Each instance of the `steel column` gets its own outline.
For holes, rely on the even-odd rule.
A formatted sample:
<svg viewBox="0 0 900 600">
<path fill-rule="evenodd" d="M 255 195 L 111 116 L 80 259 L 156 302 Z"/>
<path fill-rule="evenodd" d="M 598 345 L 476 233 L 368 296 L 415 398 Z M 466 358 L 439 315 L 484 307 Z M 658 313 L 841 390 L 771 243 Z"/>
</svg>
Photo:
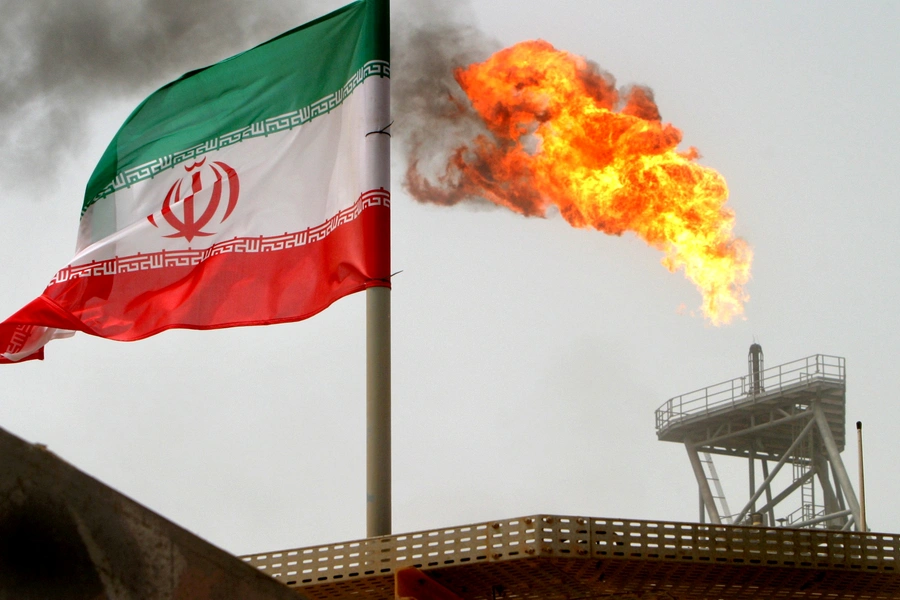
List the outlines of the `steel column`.
<svg viewBox="0 0 900 600">
<path fill-rule="evenodd" d="M 755 450 L 751 449 L 748 459 L 749 465 L 749 494 L 753 494 L 756 490 L 755 479 Z M 750 513 L 756 512 L 755 501 L 751 505 Z"/>
<path fill-rule="evenodd" d="M 696 448 L 691 443 L 684 443 L 699 487 L 700 493 L 710 518 L 710 522 L 714 524 L 721 524 L 721 519 L 705 473 L 699 458 Z"/>
<path fill-rule="evenodd" d="M 818 480 L 823 491 L 825 506 L 825 514 L 832 514 L 840 512 L 844 509 L 838 505 L 837 499 L 828 474 L 828 468 L 822 463 L 827 461 L 827 456 L 817 453 L 814 458 Z M 840 527 L 844 524 L 845 520 L 836 520 L 835 523 L 830 524 L 830 527 Z"/>
<path fill-rule="evenodd" d="M 787 423 L 808 418 L 807 412 L 803 412 L 785 417 L 736 431 L 724 434 L 696 442 L 698 444 L 702 444 L 707 446 L 720 443 L 728 439 L 743 436 Z"/>
<path fill-rule="evenodd" d="M 850 511 L 858 528 L 861 521 L 860 506 L 841 458 L 837 446 L 830 429 L 828 422 L 820 406 L 817 402 L 812 408 L 815 420 L 823 440 L 838 483 L 842 490 Z"/>
<path fill-rule="evenodd" d="M 774 506 L 772 500 L 771 484 L 767 484 L 765 487 L 766 493 L 766 507 L 768 507 L 769 519 L 768 526 L 775 526 Z M 768 463 L 768 459 L 763 459 L 761 463 L 764 480 L 769 478 Z M 759 512 L 766 512 L 765 507 Z"/>
</svg>

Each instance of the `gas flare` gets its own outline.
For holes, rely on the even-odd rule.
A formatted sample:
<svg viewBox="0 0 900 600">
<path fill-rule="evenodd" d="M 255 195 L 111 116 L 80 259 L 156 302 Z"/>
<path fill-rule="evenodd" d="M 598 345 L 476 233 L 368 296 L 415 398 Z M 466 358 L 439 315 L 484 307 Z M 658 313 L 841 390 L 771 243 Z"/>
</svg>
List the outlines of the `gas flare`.
<svg viewBox="0 0 900 600">
<path fill-rule="evenodd" d="M 683 134 L 676 127 L 662 121 L 651 90 L 638 86 L 619 92 L 613 79 L 583 58 L 556 49 L 546 41 L 526 41 L 495 53 L 486 61 L 455 70 L 455 78 L 487 130 L 455 149 L 435 180 L 425 176 L 419 166 L 424 157 L 413 150 L 406 177 L 406 186 L 418 201 L 449 205 L 482 198 L 526 216 L 544 216 L 553 205 L 573 227 L 592 227 L 607 234 L 620 235 L 629 231 L 665 254 L 662 263 L 673 273 L 681 268 L 702 293 L 702 313 L 716 326 L 742 315 L 753 252 L 745 241 L 733 235 L 734 214 L 725 204 L 729 193 L 724 178 L 713 169 L 697 164 L 697 149 L 677 150 Z M 461 119 L 469 108 L 451 97 L 449 105 Z"/>
</svg>

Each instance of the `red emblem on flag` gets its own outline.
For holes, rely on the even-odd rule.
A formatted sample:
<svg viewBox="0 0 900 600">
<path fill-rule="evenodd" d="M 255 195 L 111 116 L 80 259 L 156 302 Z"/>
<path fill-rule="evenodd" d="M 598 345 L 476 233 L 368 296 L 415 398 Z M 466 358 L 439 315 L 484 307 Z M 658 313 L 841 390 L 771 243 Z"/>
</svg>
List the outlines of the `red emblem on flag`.
<svg viewBox="0 0 900 600">
<path fill-rule="evenodd" d="M 177 180 L 169 190 L 163 202 L 161 214 L 165 220 L 177 232 L 164 237 L 172 238 L 183 237 L 190 241 L 195 237 L 212 235 L 216 232 L 203 231 L 216 214 L 222 199 L 223 189 L 227 184 L 228 192 L 227 206 L 220 222 L 227 220 L 237 204 L 240 188 L 238 175 L 232 167 L 220 161 L 213 161 L 204 169 L 206 158 L 185 168 L 186 172 L 191 173 L 190 193 L 182 198 L 182 186 L 184 179 Z M 207 194 L 200 194 L 204 190 L 203 179 L 208 181 L 210 177 L 214 178 L 211 191 Z M 158 227 L 153 215 L 147 218 L 153 226 Z M 180 205 L 180 218 L 174 209 L 175 205 Z"/>
</svg>

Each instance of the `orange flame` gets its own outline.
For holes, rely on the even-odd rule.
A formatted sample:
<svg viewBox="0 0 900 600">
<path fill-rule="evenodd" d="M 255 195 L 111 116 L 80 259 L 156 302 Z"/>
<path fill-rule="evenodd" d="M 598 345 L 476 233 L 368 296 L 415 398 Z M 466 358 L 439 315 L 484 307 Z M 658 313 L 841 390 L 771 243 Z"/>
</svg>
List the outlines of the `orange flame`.
<svg viewBox="0 0 900 600">
<path fill-rule="evenodd" d="M 724 206 L 729 192 L 722 175 L 695 162 L 698 154 L 694 148 L 681 152 L 676 149 L 683 134 L 669 123 L 662 123 L 650 89 L 634 87 L 621 98 L 613 83 L 583 58 L 557 50 L 545 41 L 527 41 L 497 52 L 486 61 L 455 71 L 455 77 L 489 131 L 454 151 L 436 185 L 420 173 L 416 157 L 410 161 L 406 183 L 413 196 L 422 201 L 450 204 L 482 197 L 526 216 L 544 216 L 552 204 L 573 227 L 591 227 L 614 236 L 629 231 L 666 254 L 662 262 L 671 272 L 681 269 L 703 294 L 702 313 L 717 326 L 743 314 L 743 304 L 748 298 L 743 288 L 749 279 L 752 252 L 747 243 L 733 235 L 734 213 Z"/>
</svg>

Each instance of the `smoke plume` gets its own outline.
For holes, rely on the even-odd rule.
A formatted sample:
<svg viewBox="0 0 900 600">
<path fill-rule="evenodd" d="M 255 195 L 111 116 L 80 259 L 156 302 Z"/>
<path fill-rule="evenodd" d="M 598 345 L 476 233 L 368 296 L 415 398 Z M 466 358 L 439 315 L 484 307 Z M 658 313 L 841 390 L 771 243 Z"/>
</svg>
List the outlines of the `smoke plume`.
<svg viewBox="0 0 900 600">
<path fill-rule="evenodd" d="M 306 19 L 285 0 L 269 0 L 262 11 L 259 4 L 236 0 L 0 0 L 0 126 L 5 134 L 0 140 L 0 184 L 4 189 L 21 188 L 38 196 L 53 184 L 59 162 L 78 150 L 77 142 L 85 133 L 87 117 L 112 101 L 133 97 L 137 102 L 158 87 L 192 69 L 202 67 L 261 42 Z"/>
<path fill-rule="evenodd" d="M 433 172 L 443 167 L 449 152 L 486 131 L 484 122 L 475 111 L 454 77 L 454 70 L 476 61 L 484 60 L 503 46 L 480 31 L 475 24 L 469 3 L 463 0 L 439 2 L 433 0 L 419 1 L 395 7 L 392 17 L 392 111 L 397 121 L 393 127 L 395 150 L 409 162 L 400 172 Z M 477 197 L 468 199 L 471 204 L 490 207 L 495 205 Z M 424 194 L 414 196 L 421 201 L 434 201 L 435 197 Z M 410 189 L 408 177 L 404 187 Z"/>
<path fill-rule="evenodd" d="M 88 118 L 115 100 L 133 99 L 135 104 L 158 87 L 192 69 L 199 68 L 246 49 L 342 4 L 339 0 L 321 1 L 300 11 L 295 1 L 269 0 L 264 6 L 240 0 L 0 0 L 0 125 L 5 134 L 0 140 L 0 184 L 5 190 L 20 189 L 37 198 L 54 186 L 60 161 L 80 150 L 78 144 L 85 134 Z M 401 116 L 393 129 L 400 154 L 418 149 L 417 156 L 436 155 L 482 127 L 453 78 L 453 69 L 487 57 L 501 46 L 477 29 L 467 0 L 392 2 L 393 113 Z"/>
</svg>

